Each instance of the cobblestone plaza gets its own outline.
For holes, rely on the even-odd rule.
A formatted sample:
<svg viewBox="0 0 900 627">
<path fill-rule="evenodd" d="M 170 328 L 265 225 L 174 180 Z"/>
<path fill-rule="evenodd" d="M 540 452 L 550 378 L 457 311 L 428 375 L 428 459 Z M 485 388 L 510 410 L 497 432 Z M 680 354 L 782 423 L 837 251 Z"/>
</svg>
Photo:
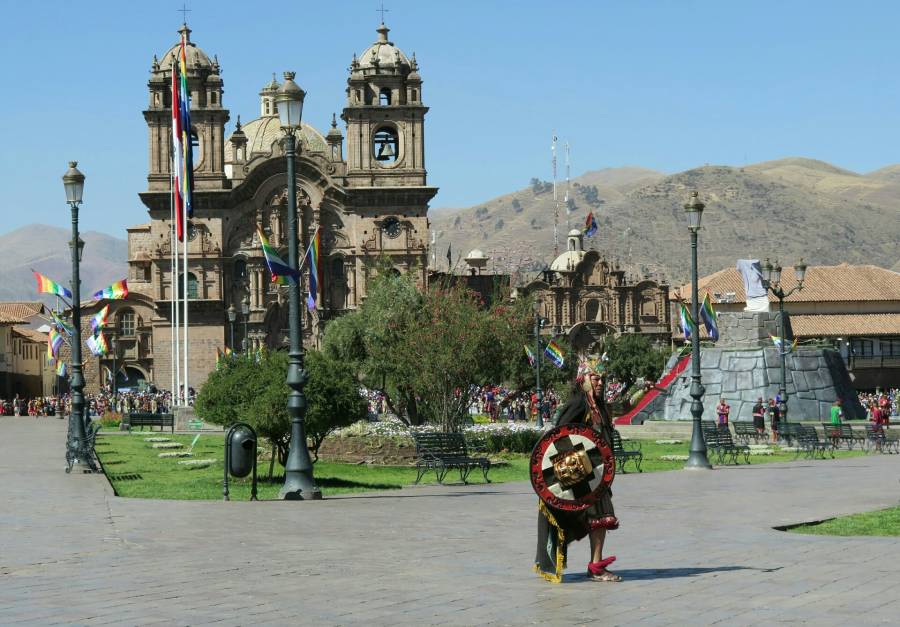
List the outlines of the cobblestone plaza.
<svg viewBox="0 0 900 627">
<path fill-rule="evenodd" d="M 318 502 L 203 502 L 136 500 L 115 497 L 104 476 L 63 474 L 65 423 L 54 419 L 0 419 L 0 436 L 7 444 L 0 468 L 0 624 L 336 625 L 615 624 L 894 624 L 900 612 L 899 538 L 849 538 L 787 534 L 772 527 L 897 505 L 899 457 L 889 455 L 720 469 L 703 474 L 680 471 L 616 477 L 615 498 L 623 528 L 611 534 L 607 546 L 625 583 L 591 583 L 583 573 L 588 554 L 585 541 L 572 546 L 565 583 L 553 585 L 532 574 L 537 499 L 526 482 L 481 486 L 423 486 L 390 492 L 347 495 Z"/>
</svg>

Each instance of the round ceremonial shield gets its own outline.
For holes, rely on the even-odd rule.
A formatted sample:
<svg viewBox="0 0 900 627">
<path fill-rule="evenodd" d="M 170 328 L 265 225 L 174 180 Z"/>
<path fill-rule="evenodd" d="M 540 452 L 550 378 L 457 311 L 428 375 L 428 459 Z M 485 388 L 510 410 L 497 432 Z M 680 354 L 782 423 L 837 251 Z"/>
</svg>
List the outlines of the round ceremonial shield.
<svg viewBox="0 0 900 627">
<path fill-rule="evenodd" d="M 538 441 L 533 450 L 530 465 L 532 486 L 539 497 L 549 506 L 566 511 L 579 511 L 585 509 L 597 501 L 603 490 L 612 483 L 615 471 L 614 458 L 610 447 L 598 432 L 589 426 L 581 424 L 568 424 L 551 429 Z"/>
</svg>

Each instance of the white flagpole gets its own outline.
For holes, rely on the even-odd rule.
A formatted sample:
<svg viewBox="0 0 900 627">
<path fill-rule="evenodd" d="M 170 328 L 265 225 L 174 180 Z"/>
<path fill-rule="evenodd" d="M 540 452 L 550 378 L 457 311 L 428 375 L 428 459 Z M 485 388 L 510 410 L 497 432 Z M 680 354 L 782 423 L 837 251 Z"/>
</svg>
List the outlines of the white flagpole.
<svg viewBox="0 0 900 627">
<path fill-rule="evenodd" d="M 187 196 L 190 193 L 188 179 L 191 173 L 185 172 L 185 188 L 188 192 L 185 196 L 183 204 L 183 270 L 184 310 L 183 314 L 184 330 L 184 362 L 183 366 L 184 404 L 188 407 L 189 391 L 189 344 L 188 321 L 189 288 L 188 259 L 188 243 L 189 239 L 188 232 L 189 230 L 187 208 L 188 207 Z M 188 134 L 188 140 L 184 150 L 192 150 L 190 143 L 190 138 Z M 187 163 L 187 158 L 185 155 L 185 163 Z"/>
<path fill-rule="evenodd" d="M 170 312 L 170 324 L 171 338 L 170 357 L 178 354 L 177 347 L 177 326 L 174 315 L 175 309 L 174 305 L 177 292 L 176 282 L 177 266 L 175 258 L 177 251 L 177 242 L 175 228 L 174 175 L 174 158 L 170 158 L 170 235 L 171 247 L 170 270 L 171 274 L 169 295 L 171 307 Z M 176 376 L 174 360 L 170 360 L 171 382 L 170 389 L 173 405 L 176 388 Z M 169 152 L 171 156 L 173 146 L 170 145 Z"/>
<path fill-rule="evenodd" d="M 174 322 L 174 349 L 170 356 L 171 367 L 175 375 L 175 383 L 171 391 L 173 406 L 180 406 L 181 371 L 180 366 L 180 313 L 179 309 L 180 297 L 179 262 L 178 239 L 177 233 L 178 211 L 175 199 L 178 192 L 173 185 L 172 248 L 173 253 L 171 271 L 172 277 L 171 309 L 170 313 Z M 180 142 L 181 138 L 176 135 L 175 122 L 173 118 L 172 123 L 173 138 L 172 149 L 172 171 L 170 175 L 173 181 L 175 180 L 175 171 L 181 164 L 176 162 L 176 142 Z M 172 79 L 175 80 L 176 66 L 175 60 L 173 58 L 172 69 Z M 176 106 L 177 91 L 172 89 L 173 107 Z M 181 177 L 179 172 L 179 183 Z"/>
</svg>

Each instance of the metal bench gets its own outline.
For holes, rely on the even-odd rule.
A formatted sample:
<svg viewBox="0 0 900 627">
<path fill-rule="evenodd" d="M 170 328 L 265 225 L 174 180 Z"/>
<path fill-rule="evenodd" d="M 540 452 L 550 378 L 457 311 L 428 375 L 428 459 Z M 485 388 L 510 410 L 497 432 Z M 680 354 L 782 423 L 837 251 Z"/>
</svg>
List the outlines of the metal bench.
<svg viewBox="0 0 900 627">
<path fill-rule="evenodd" d="M 716 455 L 717 463 L 721 465 L 725 462 L 726 457 L 730 458 L 730 463 L 737 464 L 739 455 L 744 455 L 745 463 L 749 463 L 750 449 L 748 445 L 740 444 L 736 444 L 733 440 L 730 431 L 725 424 L 720 427 L 716 426 L 703 428 L 703 435 L 708 449 Z"/>
<path fill-rule="evenodd" d="M 797 449 L 795 453 L 795 459 L 799 457 L 800 453 L 805 453 L 806 459 L 813 459 L 817 457 L 824 459 L 826 451 L 830 451 L 832 459 L 834 456 L 834 447 L 830 441 L 823 441 L 819 439 L 818 434 L 815 427 L 803 425 L 795 423 L 797 428 L 795 438 Z"/>
<path fill-rule="evenodd" d="M 483 457 L 471 457 L 468 452 L 464 436 L 460 433 L 413 433 L 416 449 L 416 461 L 417 477 L 414 483 L 418 484 L 428 470 L 435 470 L 438 483 L 442 484 L 447 473 L 454 468 L 460 472 L 460 480 L 467 485 L 467 479 L 473 468 L 480 468 L 486 482 L 490 482 L 488 475 L 491 465 L 490 459 Z"/>
<path fill-rule="evenodd" d="M 856 444 L 859 444 L 860 449 L 864 448 L 866 441 L 866 436 L 853 430 L 852 426 L 848 424 L 833 425 L 823 421 L 822 424 L 824 439 L 832 441 L 833 448 L 845 443 L 847 446 L 847 450 L 852 450 Z"/>
<path fill-rule="evenodd" d="M 136 412 L 128 414 L 128 424 L 132 427 L 140 426 L 142 432 L 145 425 L 151 428 L 155 427 L 159 427 L 161 431 L 167 427 L 174 433 L 174 414 L 158 414 L 150 413 Z"/>
<path fill-rule="evenodd" d="M 628 441 L 632 445 L 636 445 L 638 449 L 625 449 L 623 446 L 623 440 L 618 431 L 614 429 L 613 434 L 612 450 L 617 466 L 617 472 L 626 473 L 625 466 L 628 461 L 633 461 L 638 472 L 642 472 L 641 465 L 643 458 L 643 453 L 640 449 L 640 443 L 635 441 Z"/>
<path fill-rule="evenodd" d="M 803 426 L 796 422 L 788 422 L 783 420 L 779 420 L 778 427 L 778 435 L 780 439 L 784 440 L 788 446 L 795 446 Z"/>
<path fill-rule="evenodd" d="M 868 424 L 865 425 L 866 431 L 866 443 L 867 451 L 874 447 L 879 452 L 896 453 L 900 453 L 900 438 L 896 435 L 890 434 L 886 428 L 880 425 Z"/>
<path fill-rule="evenodd" d="M 768 434 L 765 430 L 761 433 L 757 431 L 756 427 L 751 422 L 741 421 L 736 421 L 731 423 L 734 429 L 734 436 L 737 441 L 742 444 L 749 444 L 752 439 L 755 444 L 768 443 Z"/>
</svg>

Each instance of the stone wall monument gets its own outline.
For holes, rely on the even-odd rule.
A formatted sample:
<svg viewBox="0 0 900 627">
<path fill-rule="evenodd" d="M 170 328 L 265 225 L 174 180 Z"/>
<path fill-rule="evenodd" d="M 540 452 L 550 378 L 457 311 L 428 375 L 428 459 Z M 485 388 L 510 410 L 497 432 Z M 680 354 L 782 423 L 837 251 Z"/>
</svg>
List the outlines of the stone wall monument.
<svg viewBox="0 0 900 627">
<path fill-rule="evenodd" d="M 774 312 L 742 312 L 721 312 L 718 317 L 720 338 L 716 345 L 701 348 L 701 377 L 705 388 L 703 420 L 716 420 L 715 407 L 723 397 L 731 407 L 730 420 L 752 421 L 752 406 L 758 398 L 775 398 L 780 386 L 780 357 L 769 336 L 778 334 L 778 314 Z M 786 356 L 786 372 L 788 403 L 788 419 L 792 421 L 829 421 L 831 404 L 838 398 L 843 399 L 844 418 L 865 418 L 865 412 L 852 385 L 844 362 L 835 350 L 821 347 L 799 347 Z M 690 420 L 690 368 L 672 382 L 667 392 L 656 397 L 633 423 L 645 420 Z M 786 326 L 790 329 L 789 317 Z"/>
</svg>

